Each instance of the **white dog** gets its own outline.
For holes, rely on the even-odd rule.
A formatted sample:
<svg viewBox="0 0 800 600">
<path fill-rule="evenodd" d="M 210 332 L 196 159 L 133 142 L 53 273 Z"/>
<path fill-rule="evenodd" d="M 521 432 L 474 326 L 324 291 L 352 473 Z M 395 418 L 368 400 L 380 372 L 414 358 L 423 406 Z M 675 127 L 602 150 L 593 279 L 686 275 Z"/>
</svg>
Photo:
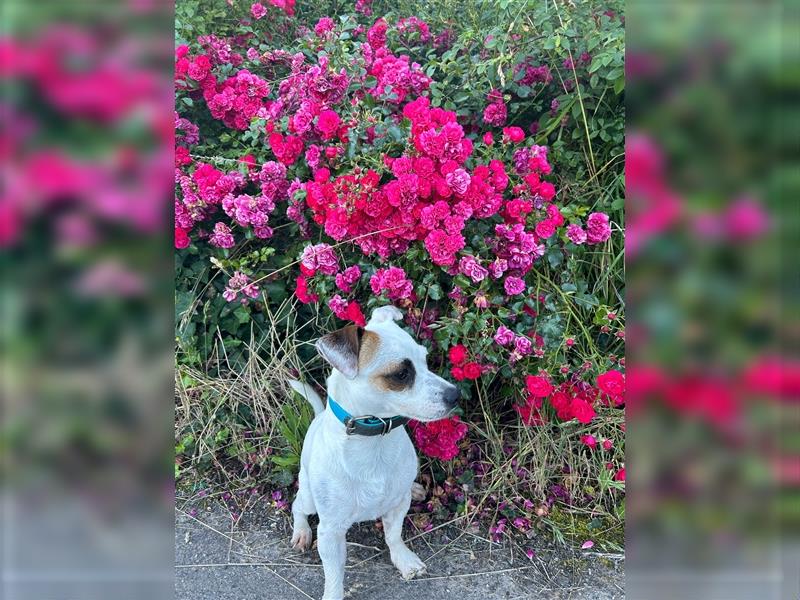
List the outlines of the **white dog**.
<svg viewBox="0 0 800 600">
<path fill-rule="evenodd" d="M 425 571 L 425 565 L 404 543 L 401 536 L 403 523 L 413 496 L 425 492 L 415 481 L 418 468 L 417 454 L 403 426 L 409 418 L 424 422 L 445 418 L 455 408 L 459 395 L 456 387 L 428 370 L 426 362 L 427 350 L 396 324 L 403 314 L 392 305 L 376 309 L 365 329 L 350 326 L 322 337 L 316 344 L 319 352 L 334 368 L 327 381 L 328 401 L 325 408 L 320 397 L 308 387 L 297 381 L 288 382 L 313 405 L 316 415 L 306 435 L 302 452 L 298 494 L 292 507 L 294 521 L 292 543 L 295 548 L 305 550 L 310 546 L 313 536 L 306 517 L 319 514 L 318 547 L 325 575 L 324 600 L 342 600 L 344 593 L 344 576 L 346 560 L 346 533 L 353 523 L 381 518 L 392 562 L 406 580 Z"/>
</svg>

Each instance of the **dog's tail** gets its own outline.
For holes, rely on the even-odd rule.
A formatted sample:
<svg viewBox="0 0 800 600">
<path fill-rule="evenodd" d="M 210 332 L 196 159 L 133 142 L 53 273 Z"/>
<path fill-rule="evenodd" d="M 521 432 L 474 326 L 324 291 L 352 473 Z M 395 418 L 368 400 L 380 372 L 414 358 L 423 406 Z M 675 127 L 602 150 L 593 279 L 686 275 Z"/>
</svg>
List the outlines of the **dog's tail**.
<svg viewBox="0 0 800 600">
<path fill-rule="evenodd" d="M 307 400 L 314 410 L 315 416 L 321 414 L 325 409 L 322 400 L 318 394 L 308 385 L 296 380 L 288 380 L 289 386 L 296 392 Z"/>
</svg>

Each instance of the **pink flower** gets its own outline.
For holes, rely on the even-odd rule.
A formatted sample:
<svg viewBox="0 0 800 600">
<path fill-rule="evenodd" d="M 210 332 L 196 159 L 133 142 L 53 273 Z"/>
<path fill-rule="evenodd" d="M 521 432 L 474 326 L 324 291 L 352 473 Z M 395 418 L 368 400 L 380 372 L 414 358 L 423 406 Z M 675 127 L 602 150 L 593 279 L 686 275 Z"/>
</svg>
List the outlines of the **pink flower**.
<svg viewBox="0 0 800 600">
<path fill-rule="evenodd" d="M 522 356 L 526 356 L 530 354 L 532 350 L 532 345 L 531 340 L 524 336 L 517 336 L 514 341 L 515 347 L 515 351 Z"/>
<path fill-rule="evenodd" d="M 455 254 L 465 246 L 465 240 L 461 234 L 449 234 L 440 230 L 434 230 L 429 233 L 425 239 L 424 244 L 430 255 L 434 263 L 440 266 L 451 266 L 455 261 Z"/>
<path fill-rule="evenodd" d="M 535 228 L 536 234 L 541 238 L 548 238 L 555 234 L 555 225 L 553 221 L 549 219 L 538 222 Z"/>
<path fill-rule="evenodd" d="M 501 126 L 506 122 L 507 116 L 507 110 L 504 102 L 500 101 L 488 105 L 485 109 L 483 115 L 483 120 L 488 124 L 496 126 Z"/>
<path fill-rule="evenodd" d="M 339 270 L 338 259 L 332 247 L 324 243 L 306 246 L 303 251 L 301 257 L 301 265 L 307 269 L 314 271 L 318 271 L 326 275 L 335 275 Z"/>
<path fill-rule="evenodd" d="M 355 285 L 359 280 L 361 276 L 361 271 L 359 265 L 354 265 L 347 268 L 342 272 L 337 274 L 335 278 L 335 284 L 340 290 L 346 293 L 350 293 Z"/>
<path fill-rule="evenodd" d="M 209 239 L 209 242 L 213 245 L 222 248 L 229 248 L 233 247 L 235 243 L 234 238 L 228 226 L 221 222 L 217 222 L 214 227 L 214 232 Z"/>
<path fill-rule="evenodd" d="M 723 217 L 724 227 L 728 237 L 736 241 L 744 241 L 753 239 L 764 234 L 770 228 L 770 219 L 762 204 L 755 200 L 748 198 L 742 198 L 734 201 L 727 209 Z"/>
<path fill-rule="evenodd" d="M 603 449 L 607 451 L 612 449 L 613 448 L 613 444 L 612 440 L 608 439 L 604 439 L 606 440 L 603 440 L 602 445 Z"/>
<path fill-rule="evenodd" d="M 469 277 L 473 282 L 477 283 L 483 280 L 488 274 L 488 270 L 481 266 L 477 259 L 470 255 L 466 256 L 463 256 L 459 262 L 459 269 L 461 273 Z"/>
<path fill-rule="evenodd" d="M 175 235 L 174 245 L 176 249 L 183 249 L 189 246 L 191 241 L 189 236 L 187 230 L 179 227 L 174 227 Z"/>
<path fill-rule="evenodd" d="M 591 213 L 587 220 L 587 240 L 589 244 L 594 244 L 601 243 L 609 239 L 611 235 L 611 231 L 609 223 L 609 217 L 604 213 Z"/>
<path fill-rule="evenodd" d="M 580 439 L 582 443 L 588 447 L 593 449 L 597 446 L 597 442 L 596 438 L 592 435 L 583 435 Z"/>
<path fill-rule="evenodd" d="M 314 30 L 316 35 L 319 37 L 323 37 L 327 33 L 333 30 L 335 26 L 334 20 L 329 17 L 321 17 L 315 26 Z"/>
<path fill-rule="evenodd" d="M 338 114 L 332 110 L 325 110 L 320 113 L 317 123 L 317 128 L 320 132 L 324 140 L 328 140 L 336 136 L 341 122 Z"/>
<path fill-rule="evenodd" d="M 525 292 L 526 286 L 524 280 L 518 277 L 512 276 L 508 276 L 505 280 L 504 284 L 504 288 L 507 294 L 510 296 L 521 294 Z"/>
<path fill-rule="evenodd" d="M 580 225 L 574 224 L 570 224 L 567 228 L 566 234 L 568 239 L 572 242 L 578 245 L 582 244 L 586 241 L 587 237 L 586 233 Z"/>
<path fill-rule="evenodd" d="M 343 320 L 351 321 L 362 327 L 366 325 L 366 321 L 360 307 L 356 301 L 345 301 L 340 295 L 336 294 L 329 300 L 328 305 L 337 317 Z"/>
<path fill-rule="evenodd" d="M 462 196 L 466 193 L 470 183 L 470 175 L 463 169 L 459 168 L 447 174 L 445 180 L 448 186 L 458 195 Z"/>
<path fill-rule="evenodd" d="M 387 297 L 393 301 L 404 299 L 410 299 L 413 294 L 413 284 L 411 280 L 407 278 L 404 269 L 397 267 L 390 267 L 377 270 L 370 280 L 370 285 L 374 294 L 381 295 L 383 291 L 387 291 Z"/>
<path fill-rule="evenodd" d="M 230 302 L 236 299 L 242 294 L 240 300 L 242 304 L 246 304 L 249 298 L 258 298 L 260 291 L 256 283 L 251 283 L 248 276 L 238 271 L 237 270 L 229 280 L 223 294 L 223 298 Z"/>
<path fill-rule="evenodd" d="M 257 2 L 251 5 L 251 14 L 255 19 L 259 20 L 264 17 L 267 13 L 267 9 L 261 4 Z"/>
<path fill-rule="evenodd" d="M 513 126 L 509 127 L 503 128 L 503 135 L 504 139 L 509 141 L 513 143 L 518 143 L 523 141 L 525 137 L 524 130 L 519 127 Z"/>
<path fill-rule="evenodd" d="M 497 330 L 494 337 L 494 341 L 501 346 L 506 346 L 511 343 L 515 340 L 515 335 L 513 331 L 503 325 L 500 325 Z"/>
</svg>

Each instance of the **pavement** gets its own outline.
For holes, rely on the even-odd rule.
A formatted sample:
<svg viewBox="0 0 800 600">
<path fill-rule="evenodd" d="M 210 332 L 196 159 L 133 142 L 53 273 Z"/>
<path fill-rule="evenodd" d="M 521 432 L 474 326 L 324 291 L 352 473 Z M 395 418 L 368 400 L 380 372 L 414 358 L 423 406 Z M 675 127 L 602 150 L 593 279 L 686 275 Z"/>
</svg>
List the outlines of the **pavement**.
<svg viewBox="0 0 800 600">
<path fill-rule="evenodd" d="M 347 597 L 353 600 L 404 600 L 439 599 L 452 596 L 460 600 L 575 599 L 608 600 L 624 598 L 624 558 L 612 554 L 577 552 L 534 539 L 535 556 L 531 560 L 514 544 L 497 544 L 455 524 L 427 533 L 415 534 L 406 528 L 405 539 L 410 539 L 409 546 L 427 563 L 428 573 L 414 580 L 405 582 L 390 562 L 379 529 L 372 523 L 355 525 L 348 534 L 348 565 L 345 582 Z M 315 548 L 303 554 L 293 551 L 288 542 L 290 535 L 288 514 L 265 506 L 252 510 L 235 523 L 226 508 L 218 503 L 197 507 L 181 506 L 176 513 L 175 548 L 176 568 L 175 597 L 179 600 L 304 600 L 320 598 L 323 590 L 323 571 Z"/>
</svg>

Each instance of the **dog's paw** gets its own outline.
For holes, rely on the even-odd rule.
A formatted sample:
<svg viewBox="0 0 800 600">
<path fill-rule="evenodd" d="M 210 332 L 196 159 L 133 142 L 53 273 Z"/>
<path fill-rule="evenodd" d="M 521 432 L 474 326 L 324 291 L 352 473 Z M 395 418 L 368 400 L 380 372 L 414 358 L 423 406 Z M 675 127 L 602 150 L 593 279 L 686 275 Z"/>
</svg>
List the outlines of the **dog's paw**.
<svg viewBox="0 0 800 600">
<path fill-rule="evenodd" d="M 392 559 L 393 563 L 400 572 L 404 580 L 409 580 L 419 575 L 423 574 L 426 570 L 426 566 L 416 554 L 407 548 L 392 553 Z"/>
<path fill-rule="evenodd" d="M 307 527 L 295 527 L 293 533 L 291 540 L 291 544 L 293 549 L 303 552 L 310 548 L 312 540 L 312 531 L 310 527 L 306 526 Z"/>
<path fill-rule="evenodd" d="M 422 501 L 426 498 L 426 491 L 424 487 L 420 484 L 416 482 L 413 482 L 411 488 L 411 494 L 412 500 L 417 502 Z"/>
</svg>

